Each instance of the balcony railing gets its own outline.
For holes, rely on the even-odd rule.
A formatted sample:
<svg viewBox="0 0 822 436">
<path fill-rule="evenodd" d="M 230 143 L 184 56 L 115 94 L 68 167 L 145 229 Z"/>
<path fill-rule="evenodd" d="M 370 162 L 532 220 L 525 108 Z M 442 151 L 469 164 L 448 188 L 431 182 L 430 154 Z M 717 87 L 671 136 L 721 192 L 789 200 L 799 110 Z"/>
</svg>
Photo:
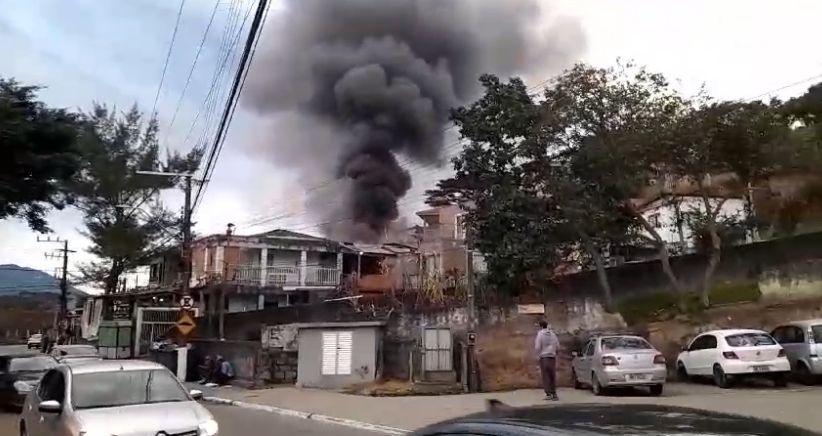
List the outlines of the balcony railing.
<svg viewBox="0 0 822 436">
<path fill-rule="evenodd" d="M 217 281 L 224 280 L 230 282 L 251 285 L 301 286 L 326 286 L 333 287 L 339 284 L 340 277 L 338 269 L 334 267 L 310 266 L 273 266 L 261 267 L 257 265 L 229 265 L 221 271 L 213 270 L 205 272 L 201 278 L 205 281 Z"/>
</svg>

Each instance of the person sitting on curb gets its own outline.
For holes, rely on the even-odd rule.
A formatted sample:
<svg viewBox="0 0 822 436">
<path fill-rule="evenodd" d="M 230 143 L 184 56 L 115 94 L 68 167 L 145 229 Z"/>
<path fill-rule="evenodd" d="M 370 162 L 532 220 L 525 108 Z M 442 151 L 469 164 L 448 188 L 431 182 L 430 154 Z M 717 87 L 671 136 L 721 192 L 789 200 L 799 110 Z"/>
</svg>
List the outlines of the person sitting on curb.
<svg viewBox="0 0 822 436">
<path fill-rule="evenodd" d="M 217 385 L 221 386 L 230 384 L 230 382 L 234 377 L 234 372 L 233 367 L 230 362 L 224 359 L 223 356 L 217 355 L 217 362 L 216 381 Z"/>
</svg>

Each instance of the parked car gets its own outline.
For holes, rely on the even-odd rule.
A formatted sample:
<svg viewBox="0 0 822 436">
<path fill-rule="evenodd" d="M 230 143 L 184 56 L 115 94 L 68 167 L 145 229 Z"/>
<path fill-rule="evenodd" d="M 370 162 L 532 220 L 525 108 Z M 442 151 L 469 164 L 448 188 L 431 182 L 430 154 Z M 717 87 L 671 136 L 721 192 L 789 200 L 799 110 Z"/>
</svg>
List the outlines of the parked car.
<svg viewBox="0 0 822 436">
<path fill-rule="evenodd" d="M 215 436 L 218 432 L 218 425 L 209 411 L 194 400 L 201 398 L 203 392 L 195 391 L 188 392 L 170 371 L 158 363 L 135 360 L 103 360 L 62 364 L 46 373 L 38 387 L 28 394 L 20 418 L 19 425 L 20 435 L 35 436 L 63 435 L 68 436 L 95 435 L 182 435 Z"/>
<path fill-rule="evenodd" d="M 601 436 L 644 435 L 719 436 L 725 435 L 812 436 L 818 433 L 773 421 L 709 411 L 670 406 L 633 404 L 563 404 L 517 408 L 511 407 L 490 399 L 491 406 L 487 411 L 431 425 L 415 431 L 409 436 L 481 435 L 490 436 L 567 436 L 574 435 Z"/>
<path fill-rule="evenodd" d="M 56 345 L 52 351 L 52 355 L 58 362 L 62 363 L 82 361 L 93 360 L 102 360 L 102 356 L 98 352 L 97 348 L 91 345 Z"/>
<path fill-rule="evenodd" d="M 38 333 L 30 336 L 27 341 L 27 347 L 29 350 L 33 348 L 40 348 L 42 343 L 42 334 Z"/>
<path fill-rule="evenodd" d="M 813 320 L 795 321 L 779 326 L 773 330 L 771 334 L 780 345 L 784 348 L 793 371 L 798 377 L 799 381 L 805 384 L 812 384 L 819 380 L 822 370 L 822 319 L 811 319 Z"/>
<path fill-rule="evenodd" d="M 786 385 L 790 367 L 785 351 L 770 334 L 760 330 L 736 329 L 707 331 L 695 337 L 679 355 L 677 361 L 677 370 L 682 378 L 698 377 L 712 377 L 716 385 L 722 388 L 729 388 L 737 378 L 752 376 L 771 378 L 775 385 L 781 387 Z"/>
<path fill-rule="evenodd" d="M 652 395 L 658 395 L 662 393 L 667 374 L 664 356 L 643 338 L 638 336 L 619 335 L 617 336 L 604 336 L 591 338 L 584 347 L 582 353 L 574 352 L 572 362 L 572 380 L 575 388 L 580 389 L 587 385 L 591 387 L 595 395 L 601 395 L 607 388 L 616 386 L 635 387 L 649 387 Z"/>
<path fill-rule="evenodd" d="M 18 407 L 22 406 L 26 396 L 39 381 L 47 371 L 57 366 L 57 362 L 51 356 L 40 354 L 9 354 L 0 356 L 0 405 Z"/>
</svg>

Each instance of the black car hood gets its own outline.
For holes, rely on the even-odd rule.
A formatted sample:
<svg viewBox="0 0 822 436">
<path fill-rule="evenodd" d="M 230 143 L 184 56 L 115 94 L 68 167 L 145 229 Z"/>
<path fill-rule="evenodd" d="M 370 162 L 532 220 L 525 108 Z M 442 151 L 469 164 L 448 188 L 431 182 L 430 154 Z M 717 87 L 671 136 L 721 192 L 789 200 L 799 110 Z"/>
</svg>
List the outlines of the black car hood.
<svg viewBox="0 0 822 436">
<path fill-rule="evenodd" d="M 489 412 L 476 414 L 434 425 L 418 431 L 412 434 L 423 435 L 441 433 L 445 430 L 450 433 L 469 433 L 484 430 L 481 434 L 516 435 L 664 435 L 674 434 L 678 436 L 715 435 L 803 436 L 819 435 L 810 431 L 771 421 L 686 408 L 635 404 L 626 405 L 606 404 L 575 404 L 551 406 L 521 408 L 499 407 Z"/>
</svg>

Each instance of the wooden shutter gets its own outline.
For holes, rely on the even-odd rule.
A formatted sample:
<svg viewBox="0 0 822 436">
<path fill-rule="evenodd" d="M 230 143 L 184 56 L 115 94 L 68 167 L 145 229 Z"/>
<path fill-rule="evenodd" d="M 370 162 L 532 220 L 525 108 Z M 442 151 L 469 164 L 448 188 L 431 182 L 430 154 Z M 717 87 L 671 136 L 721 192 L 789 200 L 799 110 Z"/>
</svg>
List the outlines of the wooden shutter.
<svg viewBox="0 0 822 436">
<path fill-rule="evenodd" d="M 337 332 L 331 331 L 331 332 L 322 332 L 322 360 L 321 375 L 332 375 L 336 374 L 337 364 Z"/>
<path fill-rule="evenodd" d="M 352 331 L 343 331 L 338 332 L 337 341 L 337 357 L 336 374 L 341 375 L 351 375 L 353 339 Z"/>
</svg>

